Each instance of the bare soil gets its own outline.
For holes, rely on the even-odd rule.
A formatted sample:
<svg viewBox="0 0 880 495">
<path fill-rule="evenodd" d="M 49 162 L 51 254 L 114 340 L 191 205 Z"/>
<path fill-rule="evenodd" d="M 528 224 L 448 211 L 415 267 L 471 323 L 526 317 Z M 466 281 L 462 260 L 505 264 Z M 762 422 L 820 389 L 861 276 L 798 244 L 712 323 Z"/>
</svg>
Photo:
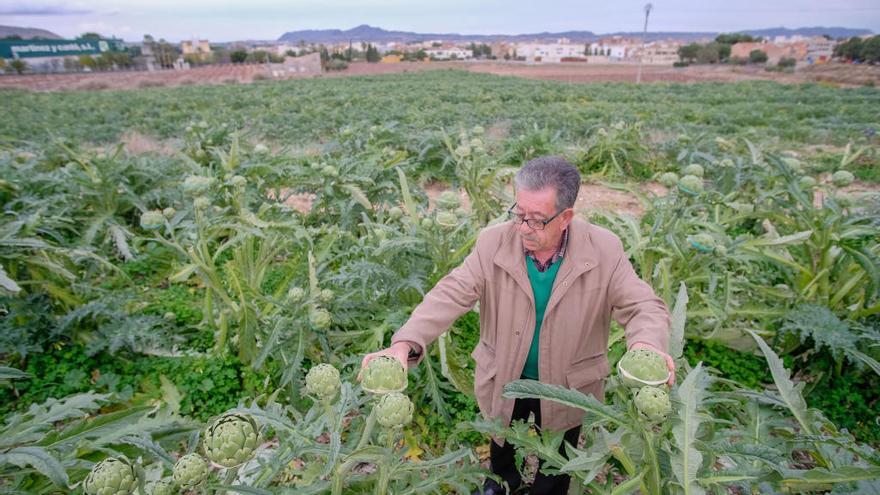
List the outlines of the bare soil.
<svg viewBox="0 0 880 495">
<path fill-rule="evenodd" d="M 0 88 L 16 88 L 39 91 L 126 89 L 212 84 L 246 83 L 270 79 L 269 72 L 263 64 L 233 64 L 198 67 L 185 70 L 141 71 L 97 73 L 0 75 Z M 345 70 L 320 74 L 289 74 L 284 78 L 329 78 L 419 72 L 427 70 L 457 69 L 473 72 L 540 80 L 552 80 L 572 83 L 635 82 L 638 70 L 637 64 L 590 64 L 584 63 L 532 64 L 521 62 L 484 61 L 465 62 L 407 62 L 383 64 L 353 63 Z M 641 80 L 646 83 L 677 83 L 732 82 L 748 80 L 770 80 L 789 84 L 815 82 L 844 86 L 880 85 L 880 66 L 872 66 L 834 63 L 800 68 L 791 73 L 766 71 L 763 67 L 718 65 L 706 65 L 677 68 L 669 66 L 643 66 Z"/>
</svg>

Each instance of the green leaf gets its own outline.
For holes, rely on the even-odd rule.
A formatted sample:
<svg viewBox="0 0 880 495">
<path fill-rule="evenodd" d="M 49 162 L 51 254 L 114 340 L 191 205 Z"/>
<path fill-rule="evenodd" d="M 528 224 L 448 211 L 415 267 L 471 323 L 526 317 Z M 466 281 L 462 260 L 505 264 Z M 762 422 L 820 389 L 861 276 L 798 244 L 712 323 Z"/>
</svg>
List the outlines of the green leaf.
<svg viewBox="0 0 880 495">
<path fill-rule="evenodd" d="M 815 435 L 810 417 L 811 416 L 802 395 L 795 385 L 790 379 L 790 374 L 785 368 L 783 362 L 778 356 L 764 341 L 761 337 L 751 330 L 746 330 L 754 338 L 769 364 L 771 373 L 773 377 L 781 398 L 798 422 L 805 433 L 809 435 Z"/>
<path fill-rule="evenodd" d="M 678 406 L 675 423 L 672 428 L 673 444 L 677 451 L 670 459 L 673 474 L 685 495 L 700 495 L 705 493 L 704 489 L 698 484 L 697 475 L 704 456 L 696 447 L 696 436 L 702 419 L 699 411 L 706 392 L 709 380 L 700 362 L 694 369 L 690 371 L 676 391 Z"/>
<path fill-rule="evenodd" d="M 863 467 L 851 466 L 842 466 L 830 470 L 819 468 L 808 470 L 803 470 L 790 472 L 786 478 L 781 481 L 784 484 L 797 489 L 806 489 L 814 485 L 820 485 L 846 483 L 863 480 L 877 479 L 880 478 L 880 466 Z"/>
<path fill-rule="evenodd" d="M 1 265 L 0 266 L 0 287 L 10 292 L 16 293 L 20 291 L 21 289 L 14 280 L 9 277 Z"/>
<path fill-rule="evenodd" d="M 610 495 L 627 495 L 634 492 L 635 490 L 639 488 L 640 484 L 645 473 L 641 472 L 636 476 L 627 480 L 614 488 Z"/>
<path fill-rule="evenodd" d="M 362 205 L 365 209 L 370 210 L 374 209 L 369 199 L 366 195 L 360 188 L 355 185 L 351 184 L 346 184 L 341 187 L 345 190 L 350 194 L 355 201 Z"/>
<path fill-rule="evenodd" d="M 0 366 L 0 380 L 10 380 L 28 378 L 31 376 L 27 373 L 22 371 L 14 368 L 4 366 Z"/>
<path fill-rule="evenodd" d="M 63 488 L 67 488 L 69 480 L 68 476 L 62 464 L 44 448 L 32 446 L 13 448 L 4 454 L 0 455 L 0 465 L 6 463 L 14 465 L 22 468 L 29 465 L 48 478 L 56 485 Z"/>
<path fill-rule="evenodd" d="M 536 398 L 550 400 L 564 405 L 581 409 L 598 417 L 605 422 L 609 422 L 621 426 L 626 426 L 625 421 L 621 419 L 623 415 L 612 407 L 602 404 L 593 396 L 584 394 L 576 390 L 572 390 L 561 386 L 545 384 L 534 380 L 516 380 L 505 385 L 503 395 L 507 399 L 526 398 Z"/>
<path fill-rule="evenodd" d="M 671 333 L 669 347 L 670 354 L 674 359 L 678 359 L 682 356 L 685 338 L 686 308 L 689 299 L 685 283 L 681 282 L 679 290 L 671 316 Z"/>
<path fill-rule="evenodd" d="M 160 375 L 161 391 L 163 400 L 174 414 L 179 414 L 182 400 L 182 395 L 176 385 L 172 382 L 164 375 Z"/>
</svg>

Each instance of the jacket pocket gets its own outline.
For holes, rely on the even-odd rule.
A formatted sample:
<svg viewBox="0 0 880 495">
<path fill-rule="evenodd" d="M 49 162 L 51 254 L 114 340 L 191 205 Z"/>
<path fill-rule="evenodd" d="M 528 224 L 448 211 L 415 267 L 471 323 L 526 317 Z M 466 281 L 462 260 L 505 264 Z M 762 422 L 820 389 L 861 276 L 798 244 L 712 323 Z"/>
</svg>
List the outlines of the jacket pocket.
<svg viewBox="0 0 880 495">
<path fill-rule="evenodd" d="M 475 359 L 474 394 L 480 409 L 484 416 L 488 418 L 492 416 L 493 404 L 495 401 L 495 386 L 497 371 L 497 364 L 494 351 L 489 348 L 483 343 L 479 342 L 471 355 Z"/>
<path fill-rule="evenodd" d="M 605 352 L 576 360 L 569 367 L 566 374 L 566 385 L 570 388 L 580 390 L 589 386 L 600 380 L 602 380 L 609 374 L 610 368 Z"/>
</svg>

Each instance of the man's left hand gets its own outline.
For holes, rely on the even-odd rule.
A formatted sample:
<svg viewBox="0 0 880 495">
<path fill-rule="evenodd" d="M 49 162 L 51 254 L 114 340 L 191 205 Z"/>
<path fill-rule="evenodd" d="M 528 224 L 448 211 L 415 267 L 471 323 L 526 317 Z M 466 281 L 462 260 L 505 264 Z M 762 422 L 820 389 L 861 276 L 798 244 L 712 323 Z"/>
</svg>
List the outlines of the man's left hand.
<svg viewBox="0 0 880 495">
<path fill-rule="evenodd" d="M 667 353 L 647 343 L 637 342 L 629 349 L 647 349 L 657 353 L 661 355 L 665 358 L 669 372 L 670 372 L 669 377 L 667 384 L 671 387 L 675 382 L 675 364 L 673 358 Z"/>
</svg>

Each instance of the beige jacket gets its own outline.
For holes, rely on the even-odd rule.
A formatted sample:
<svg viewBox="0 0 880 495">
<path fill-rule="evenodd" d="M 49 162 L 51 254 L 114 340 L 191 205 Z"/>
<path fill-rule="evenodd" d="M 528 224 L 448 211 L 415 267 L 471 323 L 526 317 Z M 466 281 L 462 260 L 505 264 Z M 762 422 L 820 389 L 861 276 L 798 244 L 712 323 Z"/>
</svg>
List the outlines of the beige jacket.
<svg viewBox="0 0 880 495">
<path fill-rule="evenodd" d="M 539 335 L 539 376 L 541 382 L 566 386 L 603 400 L 603 380 L 610 371 L 607 356 L 610 321 L 612 317 L 624 327 L 628 346 L 643 341 L 665 351 L 668 345 L 669 313 L 664 302 L 636 275 L 619 238 L 609 231 L 576 217 L 570 224 L 568 245 L 553 287 Z M 409 320 L 392 336 L 392 343 L 401 342 L 415 343 L 423 349 L 451 326 L 456 319 L 480 302 L 480 339 L 472 354 L 476 362 L 475 395 L 481 412 L 487 419 L 501 418 L 509 422 L 515 401 L 501 398 L 504 385 L 520 377 L 534 333 L 535 303 L 526 268 L 522 242 L 511 221 L 484 229 L 479 235 L 474 248 L 463 263 L 438 282 L 413 312 Z M 542 427 L 555 431 L 569 429 L 582 423 L 583 411 L 550 401 L 541 401 Z"/>
</svg>

